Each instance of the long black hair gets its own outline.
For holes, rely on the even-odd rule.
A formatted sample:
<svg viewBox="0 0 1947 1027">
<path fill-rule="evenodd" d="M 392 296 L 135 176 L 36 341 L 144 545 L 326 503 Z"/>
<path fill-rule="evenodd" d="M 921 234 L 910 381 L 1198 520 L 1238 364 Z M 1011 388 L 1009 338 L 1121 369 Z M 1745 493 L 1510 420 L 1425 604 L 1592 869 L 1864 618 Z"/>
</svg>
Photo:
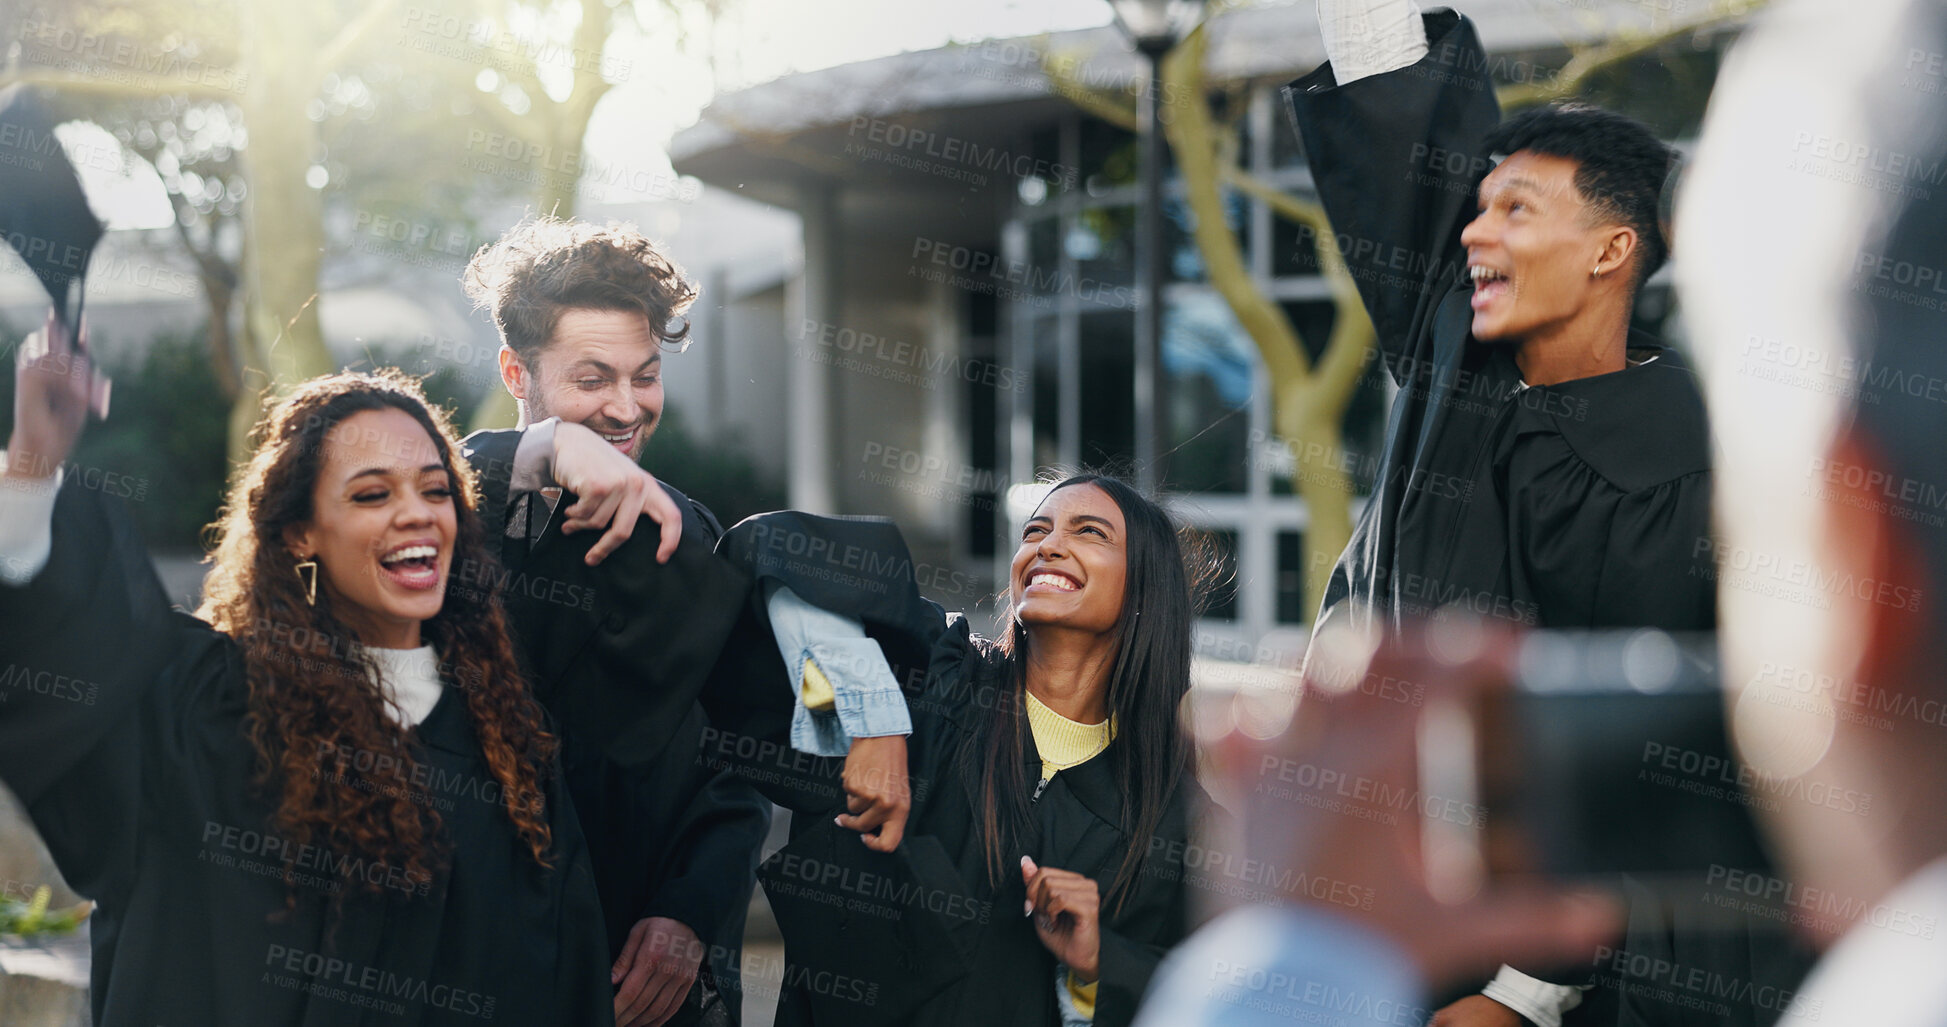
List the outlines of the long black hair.
<svg viewBox="0 0 1947 1027">
<path fill-rule="evenodd" d="M 1058 482 L 1051 491 L 1088 484 L 1100 488 L 1121 509 L 1126 527 L 1126 583 L 1115 631 L 1117 643 L 1106 699 L 1117 736 L 1110 748 L 1129 846 L 1105 897 L 1118 903 L 1128 895 L 1179 782 L 1193 770 L 1193 748 L 1180 722 L 1180 708 L 1189 688 L 1193 626 L 1197 611 L 1186 553 L 1187 547 L 1170 515 L 1136 489 L 1113 476 L 1080 473 Z M 997 691 L 1004 699 L 993 704 L 965 736 L 959 750 L 959 766 L 970 789 L 989 877 L 996 886 L 1017 868 L 1021 842 L 1031 833 L 1033 781 L 1027 775 L 1025 669 L 1030 636 L 1014 614 L 1019 597 L 1010 594 L 1004 610 L 1005 632 L 994 648 L 995 666 L 1005 686 Z"/>
</svg>

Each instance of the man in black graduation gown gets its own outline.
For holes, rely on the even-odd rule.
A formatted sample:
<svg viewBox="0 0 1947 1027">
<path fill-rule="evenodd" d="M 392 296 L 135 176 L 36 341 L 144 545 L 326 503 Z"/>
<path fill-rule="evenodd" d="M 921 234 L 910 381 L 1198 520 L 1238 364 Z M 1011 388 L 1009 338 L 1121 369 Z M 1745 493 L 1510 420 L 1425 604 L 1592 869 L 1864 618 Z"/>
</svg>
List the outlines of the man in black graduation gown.
<svg viewBox="0 0 1947 1027">
<path fill-rule="evenodd" d="M 1326 590 L 1325 610 L 1352 599 L 1388 625 L 1452 605 L 1533 627 L 1709 629 L 1715 621 L 1708 547 L 1709 450 L 1704 408 L 1692 374 L 1673 351 L 1629 329 L 1641 285 L 1667 257 L 1657 213 L 1674 154 L 1639 123 L 1587 106 L 1533 110 L 1502 125 L 1483 51 L 1471 23 L 1451 11 L 1321 0 L 1329 63 L 1284 89 L 1330 222 L 1376 329 L 1384 362 L 1401 390 L 1391 408 L 1380 479 Z"/>
<path fill-rule="evenodd" d="M 618 1025 L 736 1023 L 739 1013 L 738 966 L 757 853 L 770 825 L 770 805 L 749 786 L 704 765 L 697 757 L 707 724 L 697 697 L 743 603 L 748 582 L 711 553 L 722 528 L 706 507 L 663 484 L 681 519 L 681 543 L 659 563 L 655 524 L 644 519 L 627 557 L 589 566 L 621 541 L 575 529 L 576 496 L 563 497 L 546 475 L 557 444 L 593 442 L 583 425 L 630 458 L 637 458 L 661 415 L 661 349 L 683 340 L 680 318 L 696 290 L 654 245 L 633 230 L 543 219 L 518 226 L 474 258 L 467 271 L 468 291 L 493 314 L 502 336 L 502 378 L 522 406 L 522 430 L 476 432 L 466 440 L 467 457 L 480 477 L 485 523 L 501 528 L 502 594 L 523 663 L 563 735 L 563 768 L 591 852 L 616 969 Z M 604 516 L 633 525 L 648 496 L 609 501 Z"/>
<path fill-rule="evenodd" d="M 1469 20 L 1448 9 L 1422 14 L 1410 0 L 1318 0 L 1328 63 L 1283 90 L 1333 230 L 1374 324 L 1383 359 L 1397 386 L 1375 490 L 1328 585 L 1321 614 L 1347 602 L 1350 617 L 1387 627 L 1453 607 L 1531 627 L 1708 630 L 1715 624 L 1714 574 L 1710 556 L 1710 451 L 1703 401 L 1692 373 L 1676 353 L 1630 328 L 1641 286 L 1669 254 L 1657 215 L 1676 155 L 1637 121 L 1587 105 L 1549 106 L 1501 121 L 1487 57 Z M 1535 978 L 1505 967 L 1485 992 L 1441 1011 L 1441 1024 L 1537 1023 L 1553 1027 L 1583 996 L 1569 985 L 1588 981 L 1587 967 Z"/>
</svg>

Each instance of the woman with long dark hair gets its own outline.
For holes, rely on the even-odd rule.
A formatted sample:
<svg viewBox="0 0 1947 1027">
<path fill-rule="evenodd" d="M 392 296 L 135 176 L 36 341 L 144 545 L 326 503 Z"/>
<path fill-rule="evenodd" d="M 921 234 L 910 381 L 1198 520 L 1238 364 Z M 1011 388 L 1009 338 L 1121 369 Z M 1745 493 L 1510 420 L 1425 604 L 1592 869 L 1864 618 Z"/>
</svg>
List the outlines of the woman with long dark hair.
<svg viewBox="0 0 1947 1027">
<path fill-rule="evenodd" d="M 1003 637 L 985 641 L 917 595 L 910 558 L 891 524 L 783 513 L 751 518 L 727 535 L 722 550 L 757 577 L 764 620 L 806 705 L 863 669 L 903 679 L 910 712 L 911 815 L 900 835 L 886 839 L 884 818 L 855 801 L 836 818 L 818 817 L 760 871 L 788 945 L 780 1024 L 1046 1025 L 1128 1023 L 1159 956 L 1187 933 L 1186 838 L 1209 801 L 1193 777 L 1192 747 L 1179 720 L 1189 682 L 1194 599 L 1179 532 L 1163 509 L 1115 478 L 1084 474 L 1057 483 L 1025 524 L 1011 566 Z M 887 665 L 863 668 L 857 641 Z M 847 792 L 871 792 L 847 765 Z M 837 686 L 840 706 L 859 690 Z"/>
<path fill-rule="evenodd" d="M 257 449 L 229 492 L 198 618 L 172 613 L 125 514 L 77 481 L 55 478 L 86 420 L 88 355 L 52 323 L 24 346 L 0 517 L 0 663 L 14 669 L 0 702 L 0 776 L 20 797 L 71 886 L 98 903 L 91 918 L 95 1024 L 612 1024 L 606 940 L 581 834 L 556 776 L 556 744 L 520 675 L 494 592 L 449 572 L 491 566 L 470 480 L 449 426 L 409 378 L 341 373 L 300 384 L 259 425 Z"/>
</svg>

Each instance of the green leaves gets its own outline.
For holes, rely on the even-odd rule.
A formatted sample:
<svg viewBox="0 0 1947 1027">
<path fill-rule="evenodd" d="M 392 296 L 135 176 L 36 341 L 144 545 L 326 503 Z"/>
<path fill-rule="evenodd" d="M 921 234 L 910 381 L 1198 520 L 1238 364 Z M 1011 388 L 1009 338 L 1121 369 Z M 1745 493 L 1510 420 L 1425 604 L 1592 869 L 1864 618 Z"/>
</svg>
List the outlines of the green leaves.
<svg viewBox="0 0 1947 1027">
<path fill-rule="evenodd" d="M 61 934 L 73 931 L 89 915 L 93 903 L 83 902 L 63 910 L 50 912 L 48 907 L 52 892 L 51 886 L 42 885 L 35 892 L 32 898 L 24 902 L 15 898 L 0 897 L 0 935 L 14 935 L 29 937 L 45 934 Z"/>
</svg>

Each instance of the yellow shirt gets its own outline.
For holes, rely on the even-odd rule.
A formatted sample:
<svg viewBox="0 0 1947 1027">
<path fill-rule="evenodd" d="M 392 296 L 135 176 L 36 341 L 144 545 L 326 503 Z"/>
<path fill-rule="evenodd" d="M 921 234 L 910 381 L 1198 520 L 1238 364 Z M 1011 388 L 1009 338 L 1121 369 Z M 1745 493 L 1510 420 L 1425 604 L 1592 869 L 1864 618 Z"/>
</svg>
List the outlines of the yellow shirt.
<svg viewBox="0 0 1947 1027">
<path fill-rule="evenodd" d="M 1051 779 L 1060 770 L 1078 765 L 1101 753 L 1108 745 L 1114 734 L 1112 718 L 1096 724 L 1086 724 L 1072 720 L 1052 710 L 1030 693 L 1024 693 L 1027 697 L 1027 713 L 1036 748 L 1042 759 L 1043 779 Z"/>
<path fill-rule="evenodd" d="M 801 699 L 805 707 L 812 712 L 829 713 L 835 709 L 835 694 L 831 684 L 814 660 L 806 658 L 803 665 Z"/>
</svg>

